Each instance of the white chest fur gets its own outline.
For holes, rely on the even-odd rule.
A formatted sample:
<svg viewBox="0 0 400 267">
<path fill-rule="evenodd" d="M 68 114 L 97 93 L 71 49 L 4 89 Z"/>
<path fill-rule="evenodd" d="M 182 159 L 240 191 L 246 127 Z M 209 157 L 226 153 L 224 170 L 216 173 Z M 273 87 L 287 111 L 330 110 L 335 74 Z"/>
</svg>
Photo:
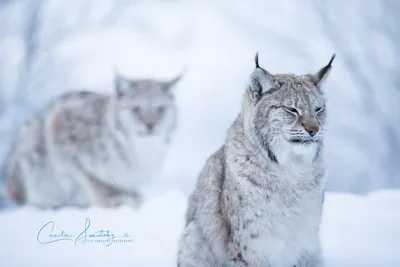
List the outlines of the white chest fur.
<svg viewBox="0 0 400 267">
<path fill-rule="evenodd" d="M 165 136 L 147 136 L 145 137 L 137 137 L 133 139 L 132 146 L 132 155 L 134 159 L 132 163 L 132 168 L 134 168 L 136 173 L 144 179 L 146 180 L 146 175 L 149 175 L 155 171 L 160 169 L 161 167 L 167 151 L 167 144 Z"/>
<path fill-rule="evenodd" d="M 302 144 L 296 144 L 290 143 L 284 139 L 280 138 L 273 141 L 271 145 L 271 148 L 277 158 L 278 162 L 283 165 L 288 166 L 293 166 L 298 167 L 307 164 L 312 163 L 314 159 L 318 149 L 318 143 Z"/>
<path fill-rule="evenodd" d="M 296 174 L 291 174 L 281 186 L 270 191 L 254 186 L 248 181 L 242 182 L 242 187 L 245 193 L 245 206 L 239 208 L 239 219 L 240 223 L 243 227 L 239 234 L 241 240 L 240 243 L 246 246 L 245 252 L 245 257 L 249 262 L 250 266 L 262 266 L 266 265 L 275 267 L 284 267 L 293 266 L 301 257 L 303 253 L 317 252 L 319 248 L 319 236 L 318 232 L 320 221 L 320 210 L 321 206 L 320 197 L 321 196 L 319 188 L 304 191 L 300 188 L 296 188 L 297 179 L 303 180 L 307 177 L 296 177 Z M 270 181 L 273 183 L 280 181 Z"/>
<path fill-rule="evenodd" d="M 317 217 L 319 212 L 305 212 L 301 214 L 297 214 L 301 210 L 283 210 L 277 205 L 270 205 L 267 209 L 260 208 L 257 212 L 259 217 L 247 228 L 247 243 L 248 245 L 247 250 L 251 255 L 252 262 L 258 262 L 269 263 L 275 267 L 285 267 L 294 265 L 304 251 L 315 251 L 318 247 L 318 234 L 316 226 L 312 221 L 319 221 Z"/>
<path fill-rule="evenodd" d="M 123 190 L 136 191 L 153 180 L 162 167 L 163 161 L 167 152 L 168 145 L 165 141 L 165 137 L 159 136 L 153 136 L 125 138 L 122 136 L 115 135 L 115 139 L 107 139 L 104 153 L 108 155 L 107 160 L 99 161 L 94 161 L 89 157 L 82 159 L 85 166 L 94 172 L 96 177 L 101 180 L 119 188 Z"/>
</svg>

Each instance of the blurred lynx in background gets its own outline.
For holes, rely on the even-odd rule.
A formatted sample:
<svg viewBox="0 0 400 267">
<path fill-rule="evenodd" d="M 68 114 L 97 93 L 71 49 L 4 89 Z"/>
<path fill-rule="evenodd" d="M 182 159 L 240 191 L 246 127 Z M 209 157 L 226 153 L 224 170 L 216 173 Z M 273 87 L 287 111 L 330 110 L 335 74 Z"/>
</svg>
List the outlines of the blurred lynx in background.
<svg viewBox="0 0 400 267">
<path fill-rule="evenodd" d="M 116 207 L 123 204 L 139 207 L 142 201 L 140 187 L 150 181 L 161 167 L 167 151 L 169 139 L 175 128 L 177 111 L 172 90 L 183 75 L 181 75 L 169 81 L 162 81 L 151 79 L 129 80 L 116 73 L 115 78 L 115 93 L 108 95 L 87 91 L 79 91 L 67 93 L 56 99 L 33 119 L 25 123 L 15 140 L 6 171 L 6 196 L 18 204 L 32 205 L 41 208 L 57 208 L 69 205 L 83 207 L 94 205 L 105 207 Z"/>
</svg>

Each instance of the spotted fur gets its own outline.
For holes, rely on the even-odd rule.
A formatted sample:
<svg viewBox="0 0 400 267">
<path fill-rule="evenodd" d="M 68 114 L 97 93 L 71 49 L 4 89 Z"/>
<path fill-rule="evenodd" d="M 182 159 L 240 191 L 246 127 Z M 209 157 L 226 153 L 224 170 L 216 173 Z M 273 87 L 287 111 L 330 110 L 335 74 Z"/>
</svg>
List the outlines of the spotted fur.
<svg viewBox="0 0 400 267">
<path fill-rule="evenodd" d="M 168 141 L 176 127 L 176 108 L 173 90 L 180 77 L 171 81 L 145 80 L 130 80 L 117 74 L 115 81 L 115 93 L 109 95 L 88 91 L 78 91 L 66 93 L 56 99 L 33 118 L 24 124 L 15 140 L 6 172 L 6 194 L 8 198 L 20 204 L 32 205 L 41 208 L 56 208 L 70 205 L 81 207 L 96 205 L 104 207 L 114 207 L 124 204 L 139 207 L 142 201 L 141 187 L 151 181 L 161 167 L 168 148 Z"/>
<path fill-rule="evenodd" d="M 273 75 L 260 67 L 256 56 L 256 68 L 251 76 L 249 86 L 244 95 L 242 110 L 228 131 L 225 144 L 209 158 L 199 176 L 194 192 L 190 195 L 186 216 L 186 224 L 179 241 L 178 256 L 178 267 L 321 267 L 323 264 L 320 247 L 319 234 L 324 187 L 324 167 L 322 155 L 323 141 L 322 137 L 326 114 L 325 100 L 319 81 L 326 76 L 331 67 L 323 69 L 315 75 L 297 75 L 291 74 Z"/>
</svg>

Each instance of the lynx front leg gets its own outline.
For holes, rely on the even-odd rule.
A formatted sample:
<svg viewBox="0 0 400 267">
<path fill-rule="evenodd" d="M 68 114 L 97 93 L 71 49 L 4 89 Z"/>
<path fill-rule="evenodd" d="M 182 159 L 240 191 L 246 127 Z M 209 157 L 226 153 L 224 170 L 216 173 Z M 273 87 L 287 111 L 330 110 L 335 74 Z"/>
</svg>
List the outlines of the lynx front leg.
<svg viewBox="0 0 400 267">
<path fill-rule="evenodd" d="M 306 253 L 306 252 L 299 258 L 298 262 L 292 267 L 322 267 L 324 266 L 320 253 Z"/>
<path fill-rule="evenodd" d="M 142 203 L 142 197 L 139 193 L 135 192 L 126 192 L 116 188 L 90 176 L 88 178 L 90 185 L 90 191 L 91 199 L 93 199 L 93 203 L 107 208 L 113 208 L 118 207 L 122 205 L 128 205 L 137 209 L 141 207 Z"/>
<path fill-rule="evenodd" d="M 106 202 L 104 206 L 114 207 L 118 207 L 122 205 L 127 205 L 135 208 L 136 209 L 140 208 L 142 205 L 143 200 L 141 196 L 137 193 L 130 193 L 130 194 L 123 192 L 118 193 L 120 194 L 114 195 L 106 196 Z"/>
<path fill-rule="evenodd" d="M 141 195 L 137 192 L 132 192 L 124 191 L 115 187 L 111 184 L 102 181 L 95 176 L 91 173 L 85 170 L 82 166 L 78 165 L 78 167 L 82 175 L 80 181 L 81 185 L 85 188 L 86 193 L 89 200 L 89 205 L 96 205 L 107 208 L 113 208 L 118 207 L 122 205 L 127 205 L 131 206 L 135 208 L 140 208 L 143 201 Z"/>
<path fill-rule="evenodd" d="M 214 254 L 210 251 L 210 245 L 202 235 L 200 230 L 197 226 L 196 222 L 190 222 L 185 228 L 180 238 L 179 242 L 178 255 L 177 259 L 178 261 L 177 266 L 180 267 L 220 267 L 228 267 L 223 263 L 222 263 L 216 259 Z"/>
<path fill-rule="evenodd" d="M 228 266 L 233 267 L 248 267 L 252 265 L 244 258 L 243 252 L 239 245 L 236 243 L 230 243 L 228 246 L 229 263 Z"/>
</svg>

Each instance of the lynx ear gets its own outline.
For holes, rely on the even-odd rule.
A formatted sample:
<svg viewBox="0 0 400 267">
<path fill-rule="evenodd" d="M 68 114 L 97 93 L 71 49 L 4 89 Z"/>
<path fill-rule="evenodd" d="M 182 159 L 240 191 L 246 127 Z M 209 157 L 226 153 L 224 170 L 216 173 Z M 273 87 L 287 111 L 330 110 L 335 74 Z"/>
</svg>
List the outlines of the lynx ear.
<svg viewBox="0 0 400 267">
<path fill-rule="evenodd" d="M 132 83 L 128 80 L 121 76 L 117 75 L 115 77 L 114 83 L 115 89 L 117 93 L 118 96 L 121 96 L 130 89 L 132 88 Z"/>
<path fill-rule="evenodd" d="M 256 53 L 255 58 L 255 62 L 256 68 L 251 75 L 250 80 L 250 84 L 249 91 L 250 97 L 252 101 L 258 100 L 261 95 L 268 92 L 273 89 L 278 88 L 275 86 L 277 86 L 276 82 L 272 74 L 271 74 L 263 68 L 259 66 L 258 57 L 258 53 Z"/>
<path fill-rule="evenodd" d="M 114 88 L 116 91 L 118 96 L 120 96 L 124 94 L 128 89 L 132 88 L 132 82 L 121 75 L 118 70 L 114 65 Z"/>
<path fill-rule="evenodd" d="M 164 83 L 165 85 L 166 90 L 171 90 L 171 88 L 172 88 L 186 75 L 187 71 L 187 67 L 185 66 L 179 75 L 172 79 Z"/>
<path fill-rule="evenodd" d="M 316 74 L 312 75 L 312 79 L 316 86 L 320 86 L 325 80 L 328 76 L 332 67 L 332 63 L 335 58 L 335 56 L 337 55 L 333 54 L 328 64 L 317 72 Z"/>
</svg>

